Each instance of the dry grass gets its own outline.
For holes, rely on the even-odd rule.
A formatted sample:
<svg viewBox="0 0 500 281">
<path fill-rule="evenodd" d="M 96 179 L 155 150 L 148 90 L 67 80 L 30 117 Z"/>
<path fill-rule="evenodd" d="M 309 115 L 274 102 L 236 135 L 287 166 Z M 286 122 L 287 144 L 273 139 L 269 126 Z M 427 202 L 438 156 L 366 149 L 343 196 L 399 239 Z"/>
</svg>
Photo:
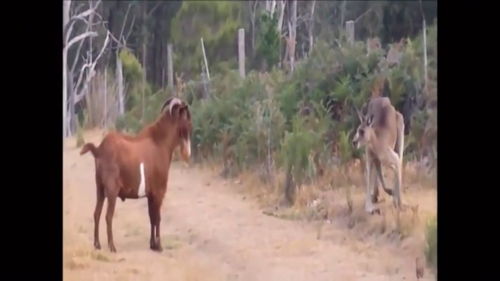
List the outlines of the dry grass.
<svg viewBox="0 0 500 281">
<path fill-rule="evenodd" d="M 436 214 L 436 178 L 428 174 L 415 163 L 407 163 L 404 168 L 403 175 L 403 202 L 407 205 L 403 211 L 397 212 L 393 207 L 391 198 L 380 187 L 378 208 L 382 211 L 377 215 L 369 215 L 364 210 L 364 162 L 354 161 L 342 167 L 326 170 L 323 176 L 298 188 L 293 206 L 283 207 L 285 174 L 276 170 L 273 182 L 264 182 L 256 171 L 245 171 L 231 181 L 247 195 L 256 199 L 265 214 L 288 220 L 298 220 L 313 221 L 317 228 L 317 239 L 328 239 L 328 228 L 325 229 L 325 223 L 329 222 L 348 230 L 351 236 L 359 240 L 372 239 L 376 241 L 389 243 L 398 246 L 403 246 L 418 255 L 423 253 L 425 246 L 425 231 L 427 218 Z M 214 171 L 221 171 L 223 166 L 212 163 L 208 165 L 202 165 Z M 388 183 L 392 183 L 391 174 L 384 174 Z"/>
<path fill-rule="evenodd" d="M 422 218 L 435 214 L 435 197 L 432 202 L 427 202 L 430 195 L 435 196 L 436 182 L 435 177 L 428 175 L 416 163 L 407 163 L 403 172 L 403 200 L 406 200 L 406 208 L 399 212 L 392 207 L 392 198 L 384 193 L 381 187 L 379 191 L 381 202 L 377 203 L 382 213 L 376 215 L 369 215 L 364 210 L 364 162 L 354 161 L 345 166 L 326 170 L 323 176 L 308 184 L 303 185 L 297 190 L 294 204 L 286 208 L 282 207 L 285 176 L 283 172 L 274 172 L 274 182 L 267 183 L 262 181 L 256 172 L 248 171 L 239 175 L 235 182 L 241 182 L 242 190 L 256 199 L 266 214 L 289 220 L 298 220 L 317 221 L 318 239 L 322 237 L 324 222 L 333 222 L 350 230 L 351 233 L 361 239 L 368 237 L 375 237 L 394 242 L 399 243 L 408 238 L 417 237 L 418 243 L 423 245 L 422 239 L 425 228 Z M 223 168 L 219 165 L 211 164 L 210 168 L 216 171 Z M 385 173 L 385 177 L 392 176 Z M 420 207 L 421 202 L 425 208 Z M 392 179 L 386 182 L 392 183 Z"/>
<path fill-rule="evenodd" d="M 88 262 L 81 258 L 77 257 L 72 257 L 65 263 L 65 267 L 71 270 L 78 270 L 87 268 L 90 266 Z"/>
</svg>

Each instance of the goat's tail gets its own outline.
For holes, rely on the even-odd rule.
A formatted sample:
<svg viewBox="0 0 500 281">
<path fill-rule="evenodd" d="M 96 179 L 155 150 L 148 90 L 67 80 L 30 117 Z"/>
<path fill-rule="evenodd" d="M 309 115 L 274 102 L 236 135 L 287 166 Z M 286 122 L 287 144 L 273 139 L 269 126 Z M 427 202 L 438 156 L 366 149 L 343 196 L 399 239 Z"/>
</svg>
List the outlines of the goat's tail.
<svg viewBox="0 0 500 281">
<path fill-rule="evenodd" d="M 98 156 L 98 151 L 94 144 L 92 143 L 86 143 L 83 147 L 80 152 L 80 155 L 82 155 L 90 151 L 94 157 L 95 158 L 99 157 Z"/>
</svg>

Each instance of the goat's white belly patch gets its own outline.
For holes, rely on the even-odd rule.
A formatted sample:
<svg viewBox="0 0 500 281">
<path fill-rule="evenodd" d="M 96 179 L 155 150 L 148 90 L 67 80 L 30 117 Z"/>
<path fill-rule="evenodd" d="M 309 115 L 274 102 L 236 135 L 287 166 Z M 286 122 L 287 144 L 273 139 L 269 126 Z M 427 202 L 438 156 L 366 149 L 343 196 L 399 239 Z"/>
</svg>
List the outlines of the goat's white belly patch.
<svg viewBox="0 0 500 281">
<path fill-rule="evenodd" d="M 139 198 L 147 196 L 146 195 L 146 188 L 145 190 L 146 185 L 145 180 L 146 180 L 144 172 L 144 163 L 141 162 L 140 165 L 140 182 L 138 190 L 138 196 Z"/>
</svg>

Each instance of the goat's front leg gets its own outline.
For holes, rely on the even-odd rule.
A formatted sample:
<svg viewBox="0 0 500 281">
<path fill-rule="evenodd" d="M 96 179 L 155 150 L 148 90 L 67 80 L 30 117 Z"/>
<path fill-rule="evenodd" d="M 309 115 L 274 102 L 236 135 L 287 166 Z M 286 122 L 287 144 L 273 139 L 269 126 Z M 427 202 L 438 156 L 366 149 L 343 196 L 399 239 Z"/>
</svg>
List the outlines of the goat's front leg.
<svg viewBox="0 0 500 281">
<path fill-rule="evenodd" d="M 162 248 L 161 243 L 160 232 L 161 212 L 161 207 L 164 196 L 164 192 L 160 192 L 159 196 L 156 198 L 155 203 L 155 210 L 156 214 L 155 218 L 156 218 L 155 224 L 156 230 L 155 228 L 156 234 L 156 238 L 155 236 L 156 242 L 156 250 L 160 252 L 164 249 Z"/>
<path fill-rule="evenodd" d="M 163 250 L 161 245 L 160 232 L 161 210 L 162 196 L 151 196 L 148 200 L 148 204 L 150 215 L 151 228 L 150 249 L 161 252 Z"/>
<path fill-rule="evenodd" d="M 151 196 L 149 197 L 148 198 L 148 206 L 150 222 L 151 229 L 150 238 L 150 249 L 154 250 L 156 245 L 154 237 L 155 237 L 155 220 L 156 222 L 154 209 L 153 202 L 153 197 Z"/>
</svg>

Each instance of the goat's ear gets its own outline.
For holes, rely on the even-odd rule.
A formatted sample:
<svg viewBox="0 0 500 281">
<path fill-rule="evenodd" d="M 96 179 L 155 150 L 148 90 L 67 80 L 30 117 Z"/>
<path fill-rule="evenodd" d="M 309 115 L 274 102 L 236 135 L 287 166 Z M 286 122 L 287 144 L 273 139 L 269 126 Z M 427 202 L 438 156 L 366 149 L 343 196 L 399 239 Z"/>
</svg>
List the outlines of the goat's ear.
<svg viewBox="0 0 500 281">
<path fill-rule="evenodd" d="M 190 115 L 189 109 L 187 104 L 186 104 L 182 106 L 181 107 L 179 110 L 180 115 L 179 115 L 181 118 L 189 120 L 191 116 Z"/>
</svg>

